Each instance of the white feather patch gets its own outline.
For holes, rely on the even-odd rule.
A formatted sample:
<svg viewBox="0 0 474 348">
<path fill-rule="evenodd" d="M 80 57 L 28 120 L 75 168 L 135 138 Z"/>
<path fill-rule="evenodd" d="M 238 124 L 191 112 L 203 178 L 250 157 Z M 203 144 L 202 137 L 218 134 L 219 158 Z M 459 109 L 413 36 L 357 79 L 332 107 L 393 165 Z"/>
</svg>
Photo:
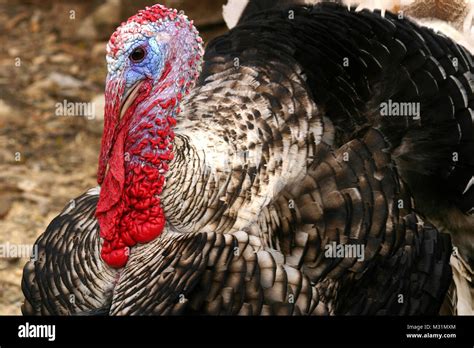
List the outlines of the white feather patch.
<svg viewBox="0 0 474 348">
<path fill-rule="evenodd" d="M 89 195 L 99 195 L 100 193 L 100 186 L 96 186 L 96 187 L 89 189 L 86 194 Z"/>
<path fill-rule="evenodd" d="M 472 185 L 474 185 L 474 176 L 472 176 L 465 189 L 462 194 L 464 194 L 469 190 Z"/>
</svg>

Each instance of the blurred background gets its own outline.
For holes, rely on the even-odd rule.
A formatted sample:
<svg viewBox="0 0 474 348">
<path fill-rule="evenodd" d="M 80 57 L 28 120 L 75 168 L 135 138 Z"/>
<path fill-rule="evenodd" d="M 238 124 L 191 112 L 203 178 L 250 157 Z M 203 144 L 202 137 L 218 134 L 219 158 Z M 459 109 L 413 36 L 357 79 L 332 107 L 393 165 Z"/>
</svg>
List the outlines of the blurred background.
<svg viewBox="0 0 474 348">
<path fill-rule="evenodd" d="M 55 1 L 48 0 L 8 1 L 0 0 L 0 244 L 32 245 L 48 224 L 63 208 L 67 202 L 96 184 L 95 176 L 103 121 L 103 92 L 106 73 L 105 46 L 109 37 L 119 24 L 145 6 L 153 5 L 157 1 L 135 0 L 122 0 L 92 1 L 77 0 Z M 159 0 L 165 6 L 183 10 L 194 21 L 206 42 L 213 37 L 227 30 L 222 17 L 222 6 L 226 0 Z M 19 314 L 22 300 L 21 283 L 22 269 L 27 259 L 16 257 L 0 257 L 0 315 Z M 57 115 L 57 103 L 63 104 L 65 100 L 73 103 L 92 102 L 93 114 L 86 117 Z"/>
</svg>

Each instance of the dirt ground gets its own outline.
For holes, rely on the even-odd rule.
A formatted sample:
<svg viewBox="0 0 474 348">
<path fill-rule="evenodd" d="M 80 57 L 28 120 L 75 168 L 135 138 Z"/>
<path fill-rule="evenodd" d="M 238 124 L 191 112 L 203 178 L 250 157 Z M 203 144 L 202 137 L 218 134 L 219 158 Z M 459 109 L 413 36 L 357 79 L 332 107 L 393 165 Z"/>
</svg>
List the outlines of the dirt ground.
<svg viewBox="0 0 474 348">
<path fill-rule="evenodd" d="M 105 58 L 105 44 L 116 25 L 145 5 L 151 5 L 154 1 L 135 1 L 132 5 L 126 0 L 88 1 L 0 1 L 0 245 L 32 245 L 48 224 L 63 208 L 67 202 L 96 184 L 95 178 L 103 118 L 103 90 L 106 73 Z M 0 315 L 20 314 L 20 308 L 23 298 L 21 287 L 22 269 L 28 258 L 2 256 L 0 260 Z M 195 20 L 205 41 L 225 30 L 220 13 L 222 2 L 216 1 L 205 2 L 199 1 L 200 7 L 193 8 L 194 0 L 169 1 L 167 5 L 178 8 L 183 5 L 187 15 Z M 91 102 L 95 109 L 93 117 L 77 117 L 57 115 L 58 104 L 65 102 Z"/>
</svg>

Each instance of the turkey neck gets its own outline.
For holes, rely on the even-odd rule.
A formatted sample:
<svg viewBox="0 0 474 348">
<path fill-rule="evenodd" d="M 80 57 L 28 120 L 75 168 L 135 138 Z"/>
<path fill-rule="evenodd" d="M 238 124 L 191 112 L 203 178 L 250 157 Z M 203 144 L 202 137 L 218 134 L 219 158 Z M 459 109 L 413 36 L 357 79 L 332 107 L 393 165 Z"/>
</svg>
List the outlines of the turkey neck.
<svg viewBox="0 0 474 348">
<path fill-rule="evenodd" d="M 249 185 L 242 185 L 241 181 L 243 168 L 238 163 L 232 161 L 233 146 L 221 142 L 218 136 L 208 129 L 204 139 L 199 136 L 195 136 L 177 133 L 173 142 L 173 150 L 174 156 L 165 175 L 166 179 L 166 184 L 160 197 L 167 222 L 174 231 L 183 233 L 194 232 L 205 232 L 218 231 L 222 233 L 232 230 L 236 220 L 233 206 L 235 202 L 230 197 L 238 198 Z M 215 157 L 219 157 L 222 161 L 216 164 Z M 213 149 L 205 145 L 212 144 Z M 229 158 L 228 164 L 223 162 Z"/>
</svg>

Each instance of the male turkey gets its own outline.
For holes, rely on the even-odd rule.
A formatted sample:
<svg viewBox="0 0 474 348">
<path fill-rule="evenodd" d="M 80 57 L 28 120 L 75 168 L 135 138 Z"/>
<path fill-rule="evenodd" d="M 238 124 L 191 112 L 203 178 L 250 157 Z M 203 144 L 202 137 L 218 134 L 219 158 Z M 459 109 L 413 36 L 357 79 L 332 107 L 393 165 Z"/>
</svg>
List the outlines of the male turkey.
<svg viewBox="0 0 474 348">
<path fill-rule="evenodd" d="M 98 174 L 99 186 L 73 200 L 38 239 L 39 258 L 25 265 L 22 286 L 25 297 L 23 314 L 238 314 L 243 315 L 282 314 L 336 315 L 341 314 L 437 314 L 451 278 L 449 237 L 424 220 L 424 214 L 444 228 L 469 228 L 474 188 L 468 184 L 473 172 L 473 58 L 463 47 L 432 31 L 388 13 L 385 18 L 369 11 L 355 12 L 333 4 L 322 4 L 310 7 L 295 6 L 245 11 L 237 27 L 208 44 L 201 73 L 201 39 L 184 15 L 157 5 L 140 12 L 117 29 L 108 43 L 105 124 Z M 419 115 L 381 116 L 381 105 L 420 105 Z M 347 251 L 364 250 L 356 257 Z"/>
</svg>

